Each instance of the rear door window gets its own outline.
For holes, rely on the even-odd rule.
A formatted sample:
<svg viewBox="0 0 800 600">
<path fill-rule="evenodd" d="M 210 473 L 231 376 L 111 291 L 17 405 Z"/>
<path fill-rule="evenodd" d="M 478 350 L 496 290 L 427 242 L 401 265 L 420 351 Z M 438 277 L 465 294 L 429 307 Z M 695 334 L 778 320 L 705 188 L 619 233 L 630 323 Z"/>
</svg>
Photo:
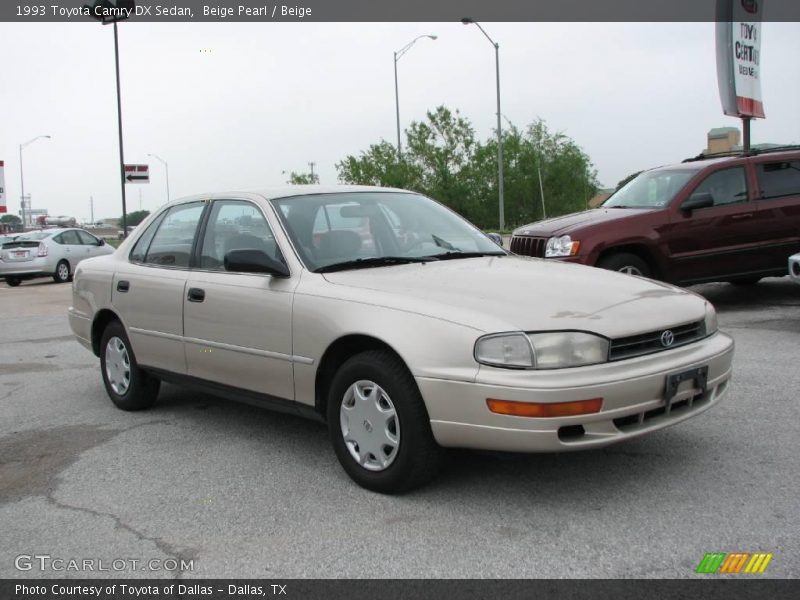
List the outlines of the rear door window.
<svg viewBox="0 0 800 600">
<path fill-rule="evenodd" d="M 800 160 L 793 161 L 783 161 L 763 163 L 757 163 L 757 173 L 763 199 L 781 198 L 787 196 L 796 195 L 800 196 Z"/>
<path fill-rule="evenodd" d="M 183 268 L 188 268 L 194 240 L 198 226 L 206 204 L 201 201 L 174 206 L 170 209 L 159 225 L 146 252 L 143 262 L 152 265 Z"/>
<path fill-rule="evenodd" d="M 69 230 L 63 232 L 58 236 L 61 239 L 56 241 L 61 244 L 66 245 L 81 245 L 81 241 L 76 230 Z"/>
</svg>

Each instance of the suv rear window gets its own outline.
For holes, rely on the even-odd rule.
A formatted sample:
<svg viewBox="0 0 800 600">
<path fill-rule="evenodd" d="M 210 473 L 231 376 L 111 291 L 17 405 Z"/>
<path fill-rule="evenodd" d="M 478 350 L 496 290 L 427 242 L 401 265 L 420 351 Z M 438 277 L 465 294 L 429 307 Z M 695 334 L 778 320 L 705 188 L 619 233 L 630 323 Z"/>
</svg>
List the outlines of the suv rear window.
<svg viewBox="0 0 800 600">
<path fill-rule="evenodd" d="M 778 198 L 791 195 L 800 195 L 800 160 L 793 161 L 785 161 L 762 163 L 757 163 L 757 172 L 763 199 Z"/>
</svg>

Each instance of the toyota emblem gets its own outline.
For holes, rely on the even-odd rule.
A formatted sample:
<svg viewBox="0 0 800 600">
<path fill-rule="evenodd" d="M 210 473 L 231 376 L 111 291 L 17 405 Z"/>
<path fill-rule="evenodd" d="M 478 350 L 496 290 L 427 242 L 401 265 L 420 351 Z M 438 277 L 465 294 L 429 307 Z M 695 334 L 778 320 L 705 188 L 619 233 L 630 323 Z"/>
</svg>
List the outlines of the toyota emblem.
<svg viewBox="0 0 800 600">
<path fill-rule="evenodd" d="M 670 330 L 665 330 L 661 335 L 660 340 L 663 347 L 669 347 L 673 345 L 674 341 L 674 333 Z"/>
</svg>

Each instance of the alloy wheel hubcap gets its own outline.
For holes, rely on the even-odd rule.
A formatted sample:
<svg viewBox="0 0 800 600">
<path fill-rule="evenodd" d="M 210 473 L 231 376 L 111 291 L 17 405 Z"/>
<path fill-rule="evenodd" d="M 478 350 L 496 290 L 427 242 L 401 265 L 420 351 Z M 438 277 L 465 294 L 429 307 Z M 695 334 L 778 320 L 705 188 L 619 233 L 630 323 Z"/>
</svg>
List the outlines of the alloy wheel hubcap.
<svg viewBox="0 0 800 600">
<path fill-rule="evenodd" d="M 63 280 L 67 279 L 69 273 L 68 268 L 65 264 L 61 263 L 63 264 L 59 265 L 58 270 L 59 278 Z"/>
<path fill-rule="evenodd" d="M 628 265 L 620 268 L 619 272 L 628 274 L 633 275 L 642 276 L 642 272 L 635 266 Z"/>
<path fill-rule="evenodd" d="M 110 386 L 115 393 L 121 396 L 127 392 L 130 386 L 131 369 L 130 368 L 130 360 L 127 349 L 123 341 L 117 337 L 112 337 L 108 342 L 105 352 L 105 363 L 107 379 Z"/>
<path fill-rule="evenodd" d="M 368 380 L 360 380 L 351 385 L 345 392 L 340 410 L 340 425 L 345 444 L 350 454 L 359 465 L 370 471 L 382 471 L 389 467 L 395 459 L 399 450 L 400 436 L 399 422 L 395 408 L 389 396 L 378 384 Z"/>
</svg>

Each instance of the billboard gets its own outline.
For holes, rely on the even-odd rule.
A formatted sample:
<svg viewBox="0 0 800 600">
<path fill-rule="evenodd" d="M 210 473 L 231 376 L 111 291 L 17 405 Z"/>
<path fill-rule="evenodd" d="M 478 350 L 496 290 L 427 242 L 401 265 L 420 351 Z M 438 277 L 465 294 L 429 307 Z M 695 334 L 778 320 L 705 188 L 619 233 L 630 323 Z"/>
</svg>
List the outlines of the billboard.
<svg viewBox="0 0 800 600">
<path fill-rule="evenodd" d="M 5 186 L 4 179 L 4 161 L 0 160 L 0 213 L 7 213 L 6 198 Z"/>
<path fill-rule="evenodd" d="M 751 118 L 765 118 L 760 84 L 761 48 L 763 4 L 767 0 L 717 0 L 716 13 L 716 51 L 718 86 L 724 114 L 733 116 Z"/>
</svg>

